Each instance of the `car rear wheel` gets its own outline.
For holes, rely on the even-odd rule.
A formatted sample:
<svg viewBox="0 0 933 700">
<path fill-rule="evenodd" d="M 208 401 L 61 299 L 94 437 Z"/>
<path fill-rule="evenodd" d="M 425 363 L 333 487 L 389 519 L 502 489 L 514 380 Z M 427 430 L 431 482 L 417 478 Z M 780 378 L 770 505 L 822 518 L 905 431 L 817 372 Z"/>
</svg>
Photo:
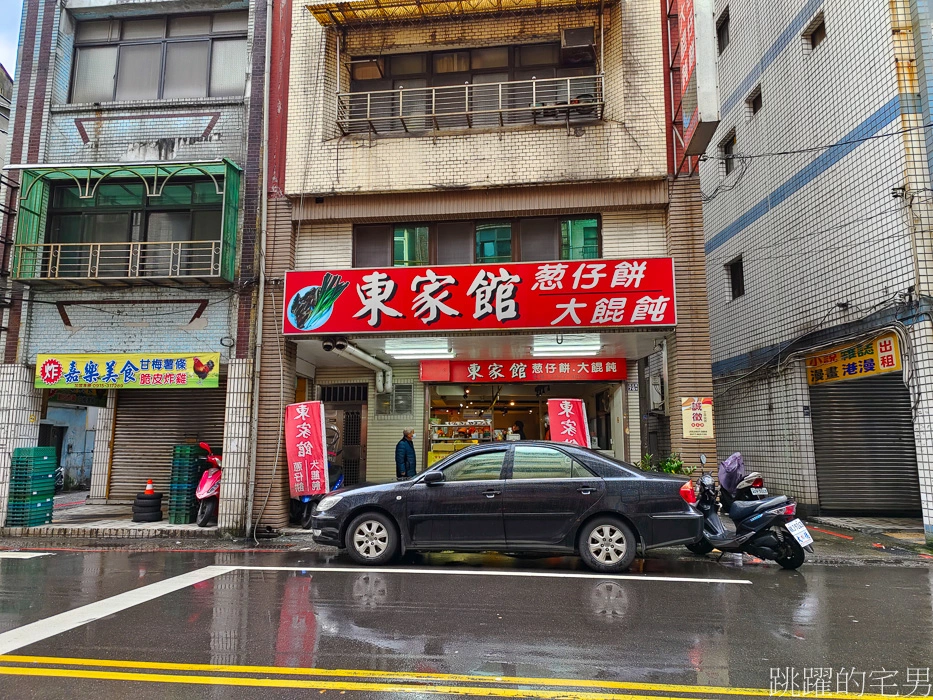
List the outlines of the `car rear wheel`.
<svg viewBox="0 0 933 700">
<path fill-rule="evenodd" d="M 399 541 L 397 531 L 394 524 L 389 517 L 378 512 L 362 513 L 352 521 L 346 532 L 345 543 L 349 554 L 357 563 L 372 565 L 379 565 L 387 563 L 393 559 L 398 551 Z"/>
<path fill-rule="evenodd" d="M 578 544 L 581 558 L 589 568 L 602 573 L 618 573 L 627 570 L 634 559 L 636 552 L 636 540 L 631 528 L 620 520 L 608 516 L 595 518 L 585 526 L 581 532 Z"/>
</svg>

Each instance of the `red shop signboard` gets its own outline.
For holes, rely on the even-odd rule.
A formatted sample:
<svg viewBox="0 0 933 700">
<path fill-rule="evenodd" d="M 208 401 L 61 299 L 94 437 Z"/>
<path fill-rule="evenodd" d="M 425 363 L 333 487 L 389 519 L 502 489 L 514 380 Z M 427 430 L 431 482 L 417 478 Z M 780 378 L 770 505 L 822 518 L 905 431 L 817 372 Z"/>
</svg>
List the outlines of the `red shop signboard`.
<svg viewBox="0 0 933 700">
<path fill-rule="evenodd" d="M 283 332 L 287 335 L 312 335 L 444 331 L 654 327 L 674 326 L 676 321 L 673 262 L 671 258 L 603 259 L 599 260 L 336 270 L 286 272 Z"/>
<path fill-rule="evenodd" d="M 627 377 L 626 359 L 595 359 L 591 357 L 562 357 L 558 358 L 540 358 L 513 360 L 473 360 L 469 361 L 423 360 L 420 364 L 420 379 L 424 382 L 481 383 L 506 383 L 556 381 L 624 381 Z"/>
<path fill-rule="evenodd" d="M 551 440 L 579 445 L 585 447 L 591 447 L 590 437 L 584 401 L 577 399 L 548 399 L 548 415 Z"/>
<path fill-rule="evenodd" d="M 312 401 L 286 405 L 285 420 L 285 438 L 290 490 L 291 498 L 297 498 L 301 496 L 327 493 L 329 489 L 327 456 L 324 440 L 324 419 L 323 404 L 319 401 Z"/>
</svg>

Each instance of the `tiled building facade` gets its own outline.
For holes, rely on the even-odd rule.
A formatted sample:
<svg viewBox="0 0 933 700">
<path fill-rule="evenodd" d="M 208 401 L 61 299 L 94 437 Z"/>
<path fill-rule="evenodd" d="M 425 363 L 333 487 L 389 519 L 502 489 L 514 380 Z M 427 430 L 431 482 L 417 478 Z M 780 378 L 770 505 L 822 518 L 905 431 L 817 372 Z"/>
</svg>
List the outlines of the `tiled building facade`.
<svg viewBox="0 0 933 700">
<path fill-rule="evenodd" d="M 64 451 L 93 451 L 90 486 L 92 502 L 126 502 L 150 478 L 167 494 L 173 445 L 206 439 L 225 453 L 225 470 L 218 524 L 239 531 L 245 524 L 251 450 L 252 316 L 260 183 L 266 4 L 209 0 L 194 3 L 124 4 L 100 0 L 68 4 L 29 0 L 24 3 L 7 175 L 19 186 L 5 188 L 1 196 L 18 214 L 5 219 L 4 269 L 10 271 L 9 308 L 5 315 L 0 454 L 0 521 L 4 520 L 11 451 L 16 447 L 50 444 Z M 74 394 L 52 394 L 34 387 L 38 354 L 147 355 L 156 356 L 219 353 L 219 389 L 101 390 L 91 400 L 95 409 L 86 416 Z M 77 415 L 89 437 L 83 445 L 72 445 L 73 424 L 57 424 L 49 409 L 59 405 Z"/>
<path fill-rule="evenodd" d="M 805 0 L 779 5 L 746 0 L 716 2 L 722 120 L 701 168 L 719 457 L 741 450 L 748 467 L 764 474 L 773 492 L 794 494 L 810 513 L 922 515 L 928 538 L 933 536 L 933 474 L 931 470 L 929 400 L 929 172 L 923 112 L 928 110 L 928 95 L 918 79 L 918 67 L 929 61 L 924 3 L 839 3 Z M 883 335 L 895 334 L 904 369 L 895 373 L 893 361 L 867 351 Z M 839 368 L 823 369 L 835 353 L 845 361 Z"/>
<path fill-rule="evenodd" d="M 684 440 L 680 398 L 711 395 L 699 190 L 696 178 L 670 179 L 662 13 L 658 2 L 638 0 L 624 3 L 516 3 L 512 12 L 459 10 L 439 16 L 432 7 L 402 6 L 389 18 L 377 2 L 346 6 L 336 3 L 295 4 L 275 16 L 288 40 L 282 66 L 281 96 L 272 95 L 273 111 L 288 120 L 269 134 L 287 156 L 270 170 L 270 185 L 282 177 L 269 228 L 265 314 L 278 314 L 263 324 L 256 491 L 270 496 L 260 523 L 284 525 L 289 505 L 283 451 L 275 436 L 282 404 L 297 398 L 321 398 L 344 443 L 356 449 L 352 462 L 336 459 L 348 480 L 386 481 L 395 478 L 394 448 L 404 428 L 413 428 L 419 471 L 434 458 L 446 416 L 488 416 L 495 432 L 523 419 L 528 438 L 545 436 L 545 399 L 567 395 L 586 400 L 600 448 L 624 460 L 639 461 L 650 443 L 681 454 L 688 464 L 715 450 L 713 440 Z M 528 220 L 546 220 L 567 227 L 580 218 L 598 232 L 598 249 L 579 259 L 601 260 L 673 257 L 677 290 L 677 328 L 613 332 L 583 330 L 576 342 L 593 342 L 593 360 L 619 357 L 627 371 L 627 381 L 532 385 L 504 384 L 470 388 L 427 377 L 418 352 L 393 356 L 393 343 L 443 346 L 442 358 L 528 360 L 547 331 L 429 332 L 346 337 L 347 342 L 368 358 L 391 368 L 395 389 L 382 391 L 373 370 L 325 348 L 326 333 L 282 337 L 282 284 L 285 271 L 330 271 L 400 265 L 403 231 L 424 231 L 432 250 L 407 262 L 414 265 L 438 264 L 436 247 L 448 244 L 445 224 L 465 225 L 469 237 L 499 221 L 504 234 L 501 264 L 549 259 L 519 245 Z M 560 47 L 581 31 L 590 37 L 587 59 L 570 58 Z M 482 264 L 481 240 L 471 238 L 457 264 Z M 663 375 L 663 401 L 651 403 L 646 386 Z M 366 249 L 363 237 L 373 230 L 393 236 Z M 488 410 L 479 398 L 488 392 L 496 408 Z"/>
</svg>

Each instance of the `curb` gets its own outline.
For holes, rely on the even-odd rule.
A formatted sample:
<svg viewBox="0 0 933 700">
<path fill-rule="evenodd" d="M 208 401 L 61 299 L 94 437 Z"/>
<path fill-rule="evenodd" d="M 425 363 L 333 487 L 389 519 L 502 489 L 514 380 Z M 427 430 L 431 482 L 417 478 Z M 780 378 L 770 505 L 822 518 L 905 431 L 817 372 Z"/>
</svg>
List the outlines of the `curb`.
<svg viewBox="0 0 933 700">
<path fill-rule="evenodd" d="M 57 527 L 39 527 L 6 527 L 0 528 L 0 537 L 43 538 L 80 538 L 149 539 L 163 538 L 168 539 L 201 539 L 226 538 L 228 534 L 216 527 L 183 530 L 170 527 L 146 528 L 123 528 L 119 527 L 105 528 Z"/>
</svg>

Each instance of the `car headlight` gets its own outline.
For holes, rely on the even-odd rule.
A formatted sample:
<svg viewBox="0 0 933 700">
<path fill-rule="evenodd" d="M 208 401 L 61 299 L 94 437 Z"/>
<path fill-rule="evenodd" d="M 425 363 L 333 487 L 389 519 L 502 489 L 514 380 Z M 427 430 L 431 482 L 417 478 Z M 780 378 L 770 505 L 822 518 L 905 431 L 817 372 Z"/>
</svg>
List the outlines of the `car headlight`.
<svg viewBox="0 0 933 700">
<path fill-rule="evenodd" d="M 328 496 L 321 500 L 318 505 L 317 510 L 321 512 L 326 511 L 334 507 L 338 503 L 342 500 L 342 496 L 337 495 L 335 496 Z"/>
</svg>

